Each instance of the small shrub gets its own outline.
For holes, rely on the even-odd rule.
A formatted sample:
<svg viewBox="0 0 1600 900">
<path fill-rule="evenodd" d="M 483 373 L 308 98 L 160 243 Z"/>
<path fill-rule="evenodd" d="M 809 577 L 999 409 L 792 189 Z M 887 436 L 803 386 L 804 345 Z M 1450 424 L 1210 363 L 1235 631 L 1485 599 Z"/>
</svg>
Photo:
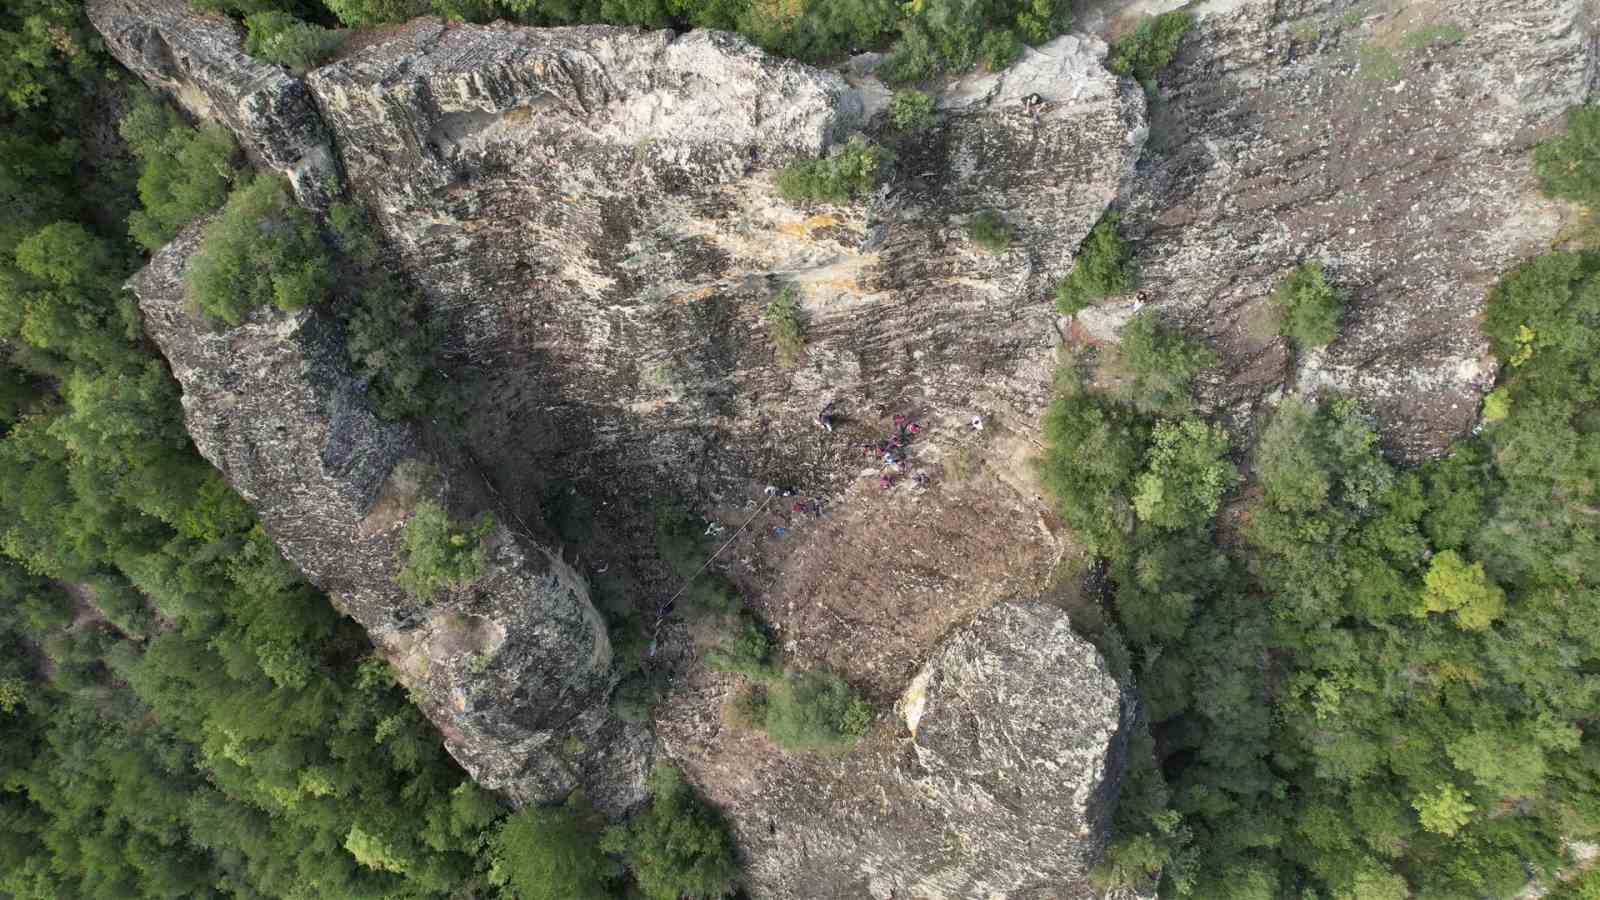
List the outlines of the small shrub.
<svg viewBox="0 0 1600 900">
<path fill-rule="evenodd" d="M 1047 410 L 1043 422 L 1045 450 L 1040 466 L 1040 478 L 1063 520 L 1091 553 L 1115 557 L 1134 526 L 1134 513 L 1127 489 L 1138 469 L 1148 435 L 1147 427 L 1125 407 L 1084 391 L 1068 391 L 1058 396 Z"/>
<path fill-rule="evenodd" d="M 141 207 L 129 216 L 129 234 L 142 246 L 153 251 L 168 243 L 184 225 L 222 205 L 238 175 L 238 147 L 229 131 L 216 123 L 192 128 L 171 108 L 144 91 L 138 93 L 129 111 L 119 125 L 119 132 L 138 162 L 139 173 L 137 186 Z"/>
<path fill-rule="evenodd" d="M 465 588 L 484 575 L 488 562 L 485 540 L 494 528 L 493 515 L 484 513 L 471 523 L 453 521 L 441 505 L 431 499 L 419 502 L 404 530 L 402 541 L 402 567 L 396 579 L 403 589 L 418 599 L 430 600 L 445 588 Z"/>
<path fill-rule="evenodd" d="M 264 61 L 282 66 L 298 74 L 318 66 L 336 51 L 345 38 L 344 32 L 304 22 L 283 11 L 266 11 L 247 16 L 244 21 L 247 32 L 244 48 L 246 53 Z"/>
<path fill-rule="evenodd" d="M 935 107 L 933 98 L 928 94 L 916 89 L 903 89 L 895 92 L 890 103 L 890 119 L 896 129 L 906 132 L 914 132 L 929 129 L 935 122 Z"/>
<path fill-rule="evenodd" d="M 770 686 L 767 693 L 766 732 L 783 748 L 794 752 L 842 746 L 851 743 L 868 729 L 874 714 L 870 705 L 856 694 L 842 679 L 828 673 L 808 672 L 790 676 Z"/>
<path fill-rule="evenodd" d="M 336 202 L 330 205 L 328 212 L 328 225 L 338 248 L 350 262 L 361 268 L 371 268 L 380 264 L 382 247 L 376 237 L 366 212 L 359 206 L 345 202 Z"/>
<path fill-rule="evenodd" d="M 648 722 L 652 717 L 654 709 L 664 695 L 664 686 L 658 678 L 642 673 L 636 673 L 622 680 L 614 692 L 609 705 L 612 712 L 620 719 L 630 722 Z"/>
<path fill-rule="evenodd" d="M 200 249 L 191 263 L 185 280 L 191 298 L 204 313 L 231 326 L 236 325 L 253 309 L 269 303 L 281 310 L 292 311 L 320 301 L 326 296 L 330 281 L 329 264 L 315 223 L 309 213 L 292 204 L 285 182 L 278 177 L 262 175 L 232 193 L 220 217 L 206 228 Z"/>
<path fill-rule="evenodd" d="M 384 278 L 379 283 L 359 291 L 349 317 L 346 345 L 347 354 L 361 376 L 367 379 L 372 408 L 380 418 L 395 420 L 421 414 L 432 407 L 438 395 L 434 349 L 442 335 L 441 324 L 426 313 L 421 293 Z"/>
<path fill-rule="evenodd" d="M 772 649 L 768 636 L 759 624 L 749 619 L 745 619 L 740 623 L 736 636 L 732 639 L 721 643 L 706 653 L 705 659 L 707 666 L 716 671 L 740 674 L 757 679 L 767 679 L 776 677 L 778 673 L 770 658 Z"/>
<path fill-rule="evenodd" d="M 1535 166 L 1542 190 L 1549 195 L 1592 205 L 1600 195 L 1600 105 L 1575 106 L 1567 111 L 1565 132 L 1541 144 L 1535 152 Z"/>
<path fill-rule="evenodd" d="M 665 504 L 657 507 L 655 541 L 658 556 L 669 565 L 680 579 L 694 579 L 685 590 L 679 603 L 693 613 L 723 615 L 736 611 L 741 603 L 737 589 L 728 579 L 714 572 L 700 570 L 716 547 L 708 542 L 697 519 L 681 506 Z"/>
<path fill-rule="evenodd" d="M 875 187 L 880 170 L 894 156 L 884 149 L 856 135 L 838 153 L 821 159 L 792 161 L 778 174 L 777 184 L 780 195 L 790 202 L 809 200 L 843 203 L 868 193 Z"/>
<path fill-rule="evenodd" d="M 613 896 L 607 884 L 620 874 L 618 866 L 599 849 L 604 825 L 580 790 L 573 793 L 563 805 L 554 807 L 528 806 L 508 817 L 490 839 L 489 855 L 492 862 L 489 880 L 498 886 L 509 887 L 519 900 L 600 900 Z"/>
<path fill-rule="evenodd" d="M 1000 252 L 1010 244 L 1013 235 L 1011 227 L 993 210 L 985 210 L 973 218 L 965 227 L 968 237 L 982 248 L 991 252 Z"/>
<path fill-rule="evenodd" d="M 780 363 L 786 367 L 794 365 L 803 354 L 806 343 L 798 318 L 798 306 L 795 300 L 795 289 L 791 286 L 785 288 L 769 303 L 764 312 L 768 333 Z"/>
<path fill-rule="evenodd" d="M 747 683 L 738 690 L 728 703 L 726 710 L 730 723 L 740 728 L 749 729 L 764 729 L 768 706 L 766 687 L 760 683 Z"/>
<path fill-rule="evenodd" d="M 1307 263 L 1298 267 L 1277 284 L 1273 298 L 1281 313 L 1280 332 L 1302 350 L 1325 346 L 1337 337 L 1343 300 L 1327 281 L 1323 267 L 1316 263 Z"/>
<path fill-rule="evenodd" d="M 1132 32 L 1114 42 L 1107 57 L 1107 69 L 1118 75 L 1131 75 L 1149 92 L 1154 92 L 1156 76 L 1174 61 L 1183 39 L 1193 26 L 1193 16 L 1185 11 L 1176 11 L 1142 19 Z"/>
<path fill-rule="evenodd" d="M 1108 213 L 1093 228 L 1080 245 L 1071 272 L 1056 288 L 1055 295 L 1058 310 L 1064 315 L 1073 315 L 1103 298 L 1131 290 L 1135 281 L 1131 267 L 1132 246 L 1119 235 L 1117 228 L 1120 218 L 1118 214 Z"/>
<path fill-rule="evenodd" d="M 979 44 L 977 55 L 984 68 L 991 72 L 998 72 L 1006 68 L 1016 59 L 1021 49 L 1021 43 L 1012 31 L 1004 29 L 994 29 L 985 33 Z"/>
<path fill-rule="evenodd" d="M 731 842 L 716 812 L 705 804 L 672 766 L 658 766 L 650 779 L 651 799 L 648 807 L 625 825 L 608 829 L 601 843 L 602 849 L 623 859 L 642 894 L 649 900 L 681 900 L 685 898 L 721 898 L 733 893 L 737 867 Z"/>
</svg>

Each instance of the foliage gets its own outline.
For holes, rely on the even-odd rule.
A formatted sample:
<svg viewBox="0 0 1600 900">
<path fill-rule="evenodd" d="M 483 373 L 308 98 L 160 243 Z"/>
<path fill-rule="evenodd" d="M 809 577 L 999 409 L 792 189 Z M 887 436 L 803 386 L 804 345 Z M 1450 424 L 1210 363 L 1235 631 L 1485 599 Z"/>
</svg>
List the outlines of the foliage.
<svg viewBox="0 0 1600 900">
<path fill-rule="evenodd" d="M 1196 377 L 1202 372 L 1216 365 L 1217 357 L 1204 343 L 1160 322 L 1153 312 L 1146 311 L 1135 316 L 1121 329 L 1119 346 L 1108 367 L 1118 382 L 1116 394 L 1139 411 L 1167 415 L 1180 414 L 1188 408 L 1191 388 Z"/>
<path fill-rule="evenodd" d="M 1234 484 L 1238 477 L 1234 466 L 1225 459 L 1230 443 L 1226 430 L 1191 418 L 1176 422 L 1160 422 L 1154 426 L 1145 471 L 1135 480 L 1133 504 L 1140 521 L 1159 528 L 1178 529 L 1203 525 L 1216 513 L 1222 494 Z"/>
<path fill-rule="evenodd" d="M 1274 299 L 1281 317 L 1281 333 L 1288 337 L 1301 351 L 1326 345 L 1337 337 L 1343 300 L 1326 279 L 1323 267 L 1315 262 L 1299 266 L 1281 280 L 1275 288 Z"/>
<path fill-rule="evenodd" d="M 1417 50 L 1456 45 L 1466 38 L 1467 31 L 1454 22 L 1443 22 L 1422 26 L 1408 31 L 1404 37 L 1404 43 L 1408 49 Z"/>
<path fill-rule="evenodd" d="M 190 297 L 205 314 L 230 326 L 238 325 L 251 310 L 269 304 L 282 311 L 293 311 L 324 300 L 330 287 L 330 264 L 315 223 L 309 213 L 293 204 L 283 179 L 262 174 L 231 193 L 221 215 L 206 228 L 202 243 L 186 271 L 186 284 Z"/>
<path fill-rule="evenodd" d="M 1176 10 L 1160 15 L 1141 19 L 1133 31 L 1116 40 L 1111 46 L 1107 59 L 1107 68 L 1115 74 L 1134 77 L 1150 94 L 1155 92 L 1156 76 L 1173 62 L 1184 38 L 1193 26 L 1193 16 L 1185 10 Z"/>
<path fill-rule="evenodd" d="M 787 367 L 796 364 L 804 352 L 806 342 L 799 320 L 799 310 L 795 298 L 795 289 L 788 285 L 768 304 L 763 313 L 768 332 L 780 364 Z"/>
<path fill-rule="evenodd" d="M 1123 293 L 1133 289 L 1134 279 L 1131 263 L 1133 247 L 1118 234 L 1119 214 L 1107 213 L 1094 227 L 1079 246 L 1071 272 L 1055 289 L 1056 306 L 1063 315 L 1073 315 L 1107 296 Z"/>
<path fill-rule="evenodd" d="M 433 599 L 441 590 L 466 588 L 483 576 L 487 568 L 488 556 L 485 541 L 494 529 L 494 517 L 486 511 L 470 523 L 453 520 L 440 504 L 432 500 L 420 500 L 405 526 L 402 541 L 402 566 L 396 580 L 412 596 L 425 600 Z"/>
<path fill-rule="evenodd" d="M 1113 556 L 1133 527 L 1133 509 L 1129 486 L 1140 466 L 1150 426 L 1126 408 L 1087 391 L 1064 392 L 1054 400 L 1043 418 L 1045 450 L 1040 466 L 1040 477 L 1046 490 L 1051 494 L 1064 521 L 1092 551 Z"/>
<path fill-rule="evenodd" d="M 1013 236 L 1012 227 L 993 210 L 983 210 L 965 225 L 966 235 L 980 247 L 990 252 L 999 252 L 1004 250 L 1011 242 Z"/>
<path fill-rule="evenodd" d="M 264 61 L 283 66 L 298 75 L 318 66 L 334 53 L 343 42 L 345 35 L 340 31 L 301 21 L 286 13 L 278 11 L 266 11 L 247 16 L 244 23 L 247 30 L 244 51 Z"/>
<path fill-rule="evenodd" d="M 697 796 L 677 770 L 664 764 L 657 767 L 650 780 L 651 799 L 648 808 L 625 825 L 608 829 L 601 846 L 625 861 L 641 893 L 650 900 L 681 900 L 685 898 L 717 898 L 732 895 L 737 870 L 731 843 L 716 813 Z"/>
<path fill-rule="evenodd" d="M 1600 195 L 1600 106 L 1590 104 L 1571 108 L 1567 112 L 1564 132 L 1546 141 L 1537 148 L 1535 155 L 1535 169 L 1542 189 L 1546 194 L 1593 206 Z"/>
<path fill-rule="evenodd" d="M 852 138 L 837 152 L 830 156 L 815 160 L 797 159 L 787 164 L 778 174 L 777 184 L 780 195 L 791 202 L 812 200 L 835 203 L 844 203 L 868 193 L 876 186 L 880 169 L 894 157 L 888 151 L 857 136 Z"/>
<path fill-rule="evenodd" d="M 1392 51 L 1385 47 L 1372 42 L 1361 46 L 1358 52 L 1358 73 L 1363 79 L 1385 84 L 1389 84 L 1398 81 L 1402 73 L 1400 62 Z"/>
<path fill-rule="evenodd" d="M 889 108 L 890 120 L 896 129 L 906 132 L 916 132 L 925 130 L 935 125 L 936 117 L 934 100 L 930 95 L 922 91 L 908 88 L 895 91 L 891 99 Z"/>
<path fill-rule="evenodd" d="M 222 205 L 239 174 L 235 162 L 239 150 L 229 131 L 221 125 L 208 124 L 191 127 L 170 107 L 143 91 L 136 93 L 132 107 L 121 122 L 118 131 L 139 164 L 138 194 L 142 208 L 130 214 L 128 225 L 132 237 L 147 249 L 156 250 L 168 242 L 184 225 Z"/>
<path fill-rule="evenodd" d="M 360 290 L 350 311 L 346 343 L 346 350 L 358 373 L 368 380 L 372 408 L 383 419 L 398 419 L 421 414 L 431 408 L 438 395 L 438 385 L 435 379 L 434 349 L 441 336 L 441 325 L 426 314 L 421 291 L 382 278 L 377 284 Z"/>
<path fill-rule="evenodd" d="M 778 670 L 771 660 L 772 650 L 771 642 L 762 626 L 753 620 L 746 618 L 739 623 L 736 634 L 731 640 L 725 641 L 706 653 L 705 658 L 706 665 L 714 671 L 735 673 L 758 679 L 777 678 Z"/>
<path fill-rule="evenodd" d="M 493 864 L 490 881 L 509 887 L 518 900 L 601 900 L 613 896 L 607 885 L 619 875 L 618 867 L 601 852 L 599 844 L 603 823 L 580 790 L 573 793 L 563 805 L 555 807 L 528 806 L 504 820 L 492 839 L 489 854 Z"/>
<path fill-rule="evenodd" d="M 874 715 L 872 707 L 836 675 L 814 671 L 790 675 L 768 687 L 765 726 L 768 735 L 783 748 L 793 752 L 844 746 L 867 732 Z"/>
</svg>

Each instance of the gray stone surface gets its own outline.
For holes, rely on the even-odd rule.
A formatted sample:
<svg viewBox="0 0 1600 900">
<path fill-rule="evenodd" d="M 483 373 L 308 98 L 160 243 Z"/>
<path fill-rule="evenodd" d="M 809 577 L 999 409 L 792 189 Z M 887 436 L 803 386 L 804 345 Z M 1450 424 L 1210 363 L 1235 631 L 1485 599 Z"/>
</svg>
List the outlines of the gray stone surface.
<svg viewBox="0 0 1600 900">
<path fill-rule="evenodd" d="M 182 273 L 200 242 L 201 226 L 190 227 L 131 280 L 148 332 L 161 349 L 181 386 L 185 421 L 198 449 L 254 507 L 275 545 L 345 612 L 362 624 L 443 736 L 447 747 L 477 781 L 522 802 L 557 800 L 581 783 L 601 808 L 616 814 L 639 801 L 651 754 L 648 732 L 610 719 L 605 705 L 612 680 L 610 641 L 581 577 L 548 551 L 501 525 L 492 536 L 490 570 L 476 584 L 423 602 L 406 595 L 395 583 L 402 530 L 419 497 L 438 496 L 462 513 L 476 513 L 484 502 L 473 490 L 475 475 L 459 460 L 427 450 L 412 426 L 380 421 L 367 406 L 365 385 L 349 373 L 340 326 L 326 312 L 306 311 L 290 315 L 260 309 L 238 327 L 219 331 L 202 322 L 185 298 Z"/>
<path fill-rule="evenodd" d="M 1094 648 L 1073 633 L 1064 611 L 1044 605 L 1007 602 L 993 606 L 940 642 L 900 699 L 893 723 L 843 757 L 772 756 L 758 763 L 750 777 L 757 787 L 728 806 L 739 841 L 750 857 L 748 877 L 755 896 L 812 900 L 855 898 L 943 900 L 998 897 L 1071 900 L 1093 897 L 1085 875 L 1104 846 L 1135 708 Z"/>
<path fill-rule="evenodd" d="M 1590 7 L 1579 0 L 1463 0 L 1451 3 L 1213 0 L 1195 5 L 1199 21 L 1176 63 L 1161 78 L 1164 95 L 1138 175 L 1126 198 L 1144 291 L 1163 314 L 1208 337 L 1226 361 L 1209 392 L 1242 424 L 1282 387 L 1303 392 L 1330 389 L 1355 395 L 1376 417 L 1388 450 L 1409 461 L 1437 454 L 1476 423 L 1480 400 L 1498 368 L 1477 325 L 1490 288 L 1509 266 L 1550 246 L 1562 223 L 1562 207 L 1540 198 L 1531 171 L 1531 146 L 1558 128 L 1564 109 L 1584 101 L 1595 62 Z M 1294 357 L 1272 334 L 1252 335 L 1277 279 L 1300 261 L 1321 260 L 1352 301 L 1342 334 L 1325 352 Z M 1427 27 L 1458 25 L 1460 43 L 1415 47 Z"/>
<path fill-rule="evenodd" d="M 86 12 L 115 58 L 151 86 L 165 92 L 194 117 L 226 123 L 257 162 L 287 175 L 299 200 L 313 206 L 321 206 L 338 187 L 337 168 L 322 121 L 302 81 L 291 77 L 281 68 L 255 60 L 243 52 L 243 28 L 223 14 L 198 14 L 183 0 L 89 0 Z"/>
</svg>

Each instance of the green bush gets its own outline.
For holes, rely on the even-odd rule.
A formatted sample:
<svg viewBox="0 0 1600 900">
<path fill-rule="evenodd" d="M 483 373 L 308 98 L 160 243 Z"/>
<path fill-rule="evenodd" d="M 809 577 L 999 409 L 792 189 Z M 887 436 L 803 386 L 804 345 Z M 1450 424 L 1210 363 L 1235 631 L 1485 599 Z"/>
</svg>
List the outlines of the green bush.
<svg viewBox="0 0 1600 900">
<path fill-rule="evenodd" d="M 434 349 L 443 336 L 440 323 L 427 315 L 421 292 L 386 281 L 358 293 L 348 323 L 346 350 L 359 375 L 367 379 L 373 411 L 382 418 L 392 420 L 419 415 L 432 408 L 437 396 Z"/>
<path fill-rule="evenodd" d="M 603 900 L 614 896 L 608 884 L 620 875 L 620 867 L 602 852 L 599 845 L 603 831 L 603 819 L 597 816 L 580 789 L 560 807 L 528 806 L 507 818 L 493 835 L 489 852 L 492 863 L 490 882 L 510 889 L 518 900 Z"/>
<path fill-rule="evenodd" d="M 1174 61 L 1183 39 L 1193 26 L 1193 16 L 1183 9 L 1142 19 L 1132 32 L 1118 39 L 1112 44 L 1107 60 L 1107 69 L 1118 75 L 1131 75 L 1149 92 L 1154 92 L 1156 76 Z"/>
<path fill-rule="evenodd" d="M 1125 407 L 1083 390 L 1059 394 L 1049 407 L 1043 419 L 1045 450 L 1040 466 L 1040 478 L 1062 518 L 1091 552 L 1114 557 L 1135 523 L 1129 485 L 1140 467 L 1149 427 Z"/>
<path fill-rule="evenodd" d="M 603 849 L 625 860 L 640 892 L 649 900 L 676 900 L 726 897 L 733 893 L 737 867 L 731 842 L 716 812 L 704 803 L 673 767 L 662 764 L 655 769 L 650 780 L 651 799 L 648 807 L 624 826 L 609 828 L 602 842 Z"/>
<path fill-rule="evenodd" d="M 777 676 L 778 670 L 772 662 L 772 645 L 765 631 L 758 622 L 745 618 L 739 624 L 735 637 L 718 645 L 706 653 L 705 660 L 708 667 L 715 671 L 735 673 L 758 679 L 769 679 Z"/>
<path fill-rule="evenodd" d="M 965 225 L 966 234 L 977 245 L 990 252 L 1001 252 L 1010 244 L 1013 236 L 1011 227 L 998 214 L 991 210 L 984 210 Z"/>
<path fill-rule="evenodd" d="M 799 309 L 795 299 L 795 288 L 787 285 L 765 308 L 764 315 L 768 332 L 780 364 L 786 367 L 795 365 L 804 353 L 806 342 L 799 320 Z"/>
<path fill-rule="evenodd" d="M 221 125 L 213 124 L 191 127 L 171 108 L 144 91 L 136 92 L 134 103 L 119 125 L 119 131 L 139 166 L 138 191 L 141 207 L 129 216 L 129 233 L 141 246 L 153 251 L 168 243 L 184 225 L 222 205 L 238 176 L 238 148 L 231 134 Z"/>
<path fill-rule="evenodd" d="M 1535 169 L 1542 189 L 1546 194 L 1592 205 L 1600 195 L 1600 105 L 1588 104 L 1568 109 L 1563 133 L 1542 143 L 1535 152 Z"/>
<path fill-rule="evenodd" d="M 798 751 L 832 748 L 849 744 L 867 731 L 874 716 L 873 708 L 837 676 L 820 672 L 807 672 L 790 675 L 770 685 L 767 691 L 765 728 L 769 736 L 784 749 Z"/>
<path fill-rule="evenodd" d="M 283 66 L 298 75 L 318 66 L 334 53 L 346 38 L 343 32 L 300 21 L 287 13 L 271 11 L 252 14 L 244 19 L 247 32 L 244 48 L 246 53 L 264 61 Z"/>
<path fill-rule="evenodd" d="M 1229 437 L 1223 428 L 1190 418 L 1179 422 L 1160 422 L 1153 430 L 1145 471 L 1136 478 L 1133 502 L 1139 521 L 1165 529 L 1193 528 L 1203 525 L 1216 513 L 1221 497 L 1237 480 L 1237 470 L 1226 458 L 1230 445 Z"/>
<path fill-rule="evenodd" d="M 465 588 L 483 576 L 488 564 L 486 540 L 494 528 L 493 516 L 486 512 L 470 523 L 453 520 L 438 502 L 423 499 L 417 505 L 404 529 L 401 554 L 402 565 L 396 580 L 410 595 L 428 601 L 447 588 Z"/>
<path fill-rule="evenodd" d="M 914 132 L 926 130 L 934 125 L 936 119 L 934 99 L 928 94 L 916 89 L 900 89 L 893 94 L 890 104 L 890 120 L 899 131 Z"/>
<path fill-rule="evenodd" d="M 1134 287 L 1134 277 L 1131 265 L 1133 247 L 1118 234 L 1119 214 L 1107 213 L 1094 227 L 1079 246 L 1071 272 L 1056 288 L 1055 295 L 1058 310 L 1064 315 L 1072 315 L 1108 296 L 1127 292 Z"/>
<path fill-rule="evenodd" d="M 810 200 L 838 203 L 844 203 L 871 192 L 876 185 L 880 171 L 894 156 L 888 151 L 857 136 L 850 139 L 840 151 L 825 158 L 813 160 L 793 160 L 778 175 L 777 184 L 780 195 L 791 202 Z"/>
<path fill-rule="evenodd" d="M 1301 351 L 1327 345 L 1337 337 L 1343 300 L 1335 289 L 1327 282 L 1323 267 L 1316 263 L 1307 263 L 1298 267 L 1280 281 L 1275 288 L 1274 299 L 1281 317 L 1281 333 L 1292 341 Z"/>
<path fill-rule="evenodd" d="M 206 228 L 200 250 L 194 257 L 185 276 L 189 295 L 203 313 L 230 326 L 238 325 L 251 310 L 267 304 L 291 312 L 325 299 L 332 275 L 316 224 L 310 214 L 293 204 L 284 181 L 278 177 L 262 175 L 232 193 L 221 215 Z"/>
<path fill-rule="evenodd" d="M 942 72 L 961 72 L 979 63 L 996 72 L 1013 62 L 1023 43 L 1037 44 L 1069 29 L 1072 19 L 1071 3 L 1060 0 L 915 0 L 904 7 L 907 18 L 902 27 L 903 33 L 880 71 L 889 81 L 902 83 L 924 79 Z"/>
<path fill-rule="evenodd" d="M 1204 343 L 1160 322 L 1153 312 L 1147 311 L 1134 316 L 1122 329 L 1113 367 L 1120 382 L 1116 393 L 1140 411 L 1164 415 L 1178 415 L 1189 408 L 1191 388 L 1197 375 L 1217 365 L 1218 357 Z"/>
</svg>

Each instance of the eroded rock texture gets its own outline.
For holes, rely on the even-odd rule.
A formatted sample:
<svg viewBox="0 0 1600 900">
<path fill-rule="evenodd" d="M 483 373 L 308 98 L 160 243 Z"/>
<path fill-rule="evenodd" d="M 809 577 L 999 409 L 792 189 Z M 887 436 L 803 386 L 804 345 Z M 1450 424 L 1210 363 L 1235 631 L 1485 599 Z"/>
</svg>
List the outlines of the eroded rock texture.
<svg viewBox="0 0 1600 900">
<path fill-rule="evenodd" d="M 1560 228 L 1559 207 L 1539 197 L 1531 171 L 1531 146 L 1556 129 L 1566 108 L 1584 101 L 1593 60 L 1588 7 L 1580 0 L 1461 0 L 1457 2 L 1213 2 L 1198 5 L 1199 22 L 1177 62 L 1161 79 L 1166 100 L 1153 120 L 1151 143 L 1129 197 L 1128 225 L 1139 244 L 1138 266 L 1149 299 L 1175 320 L 1211 338 L 1226 360 L 1211 393 L 1243 420 L 1282 383 L 1303 392 L 1329 388 L 1354 395 L 1376 416 L 1389 450 L 1408 460 L 1437 455 L 1476 422 L 1480 397 L 1492 384 L 1497 365 L 1476 325 L 1491 287 L 1509 266 L 1548 247 Z M 1300 261 L 1321 261 L 1352 300 L 1341 336 L 1325 351 L 1294 358 L 1263 319 L 1274 282 Z"/>
<path fill-rule="evenodd" d="M 992 607 L 939 643 L 898 703 L 898 736 L 876 739 L 842 759 L 771 760 L 749 775 L 758 787 L 730 807 L 740 843 L 750 853 L 749 879 L 757 896 L 789 898 L 922 898 L 928 900 L 985 897 L 1075 900 L 1094 896 L 1086 877 L 1106 838 L 1134 708 L 1093 647 L 1074 634 L 1064 612 L 1049 606 L 1005 602 Z"/>
<path fill-rule="evenodd" d="M 481 508 L 470 472 L 456 459 L 427 450 L 413 427 L 378 420 L 367 406 L 365 385 L 349 373 L 340 326 L 327 313 L 259 311 L 237 328 L 213 331 L 184 300 L 183 272 L 200 239 L 198 225 L 164 248 L 132 281 L 147 327 L 181 385 L 186 424 L 198 449 L 254 507 L 276 546 L 347 613 L 363 625 L 441 732 L 450 751 L 479 782 L 521 801 L 559 799 L 580 784 L 607 810 L 617 813 L 642 799 L 642 782 L 651 757 L 648 733 L 610 719 L 605 704 L 612 682 L 611 645 L 582 578 L 554 555 L 501 525 L 493 535 L 490 570 L 477 584 L 422 603 L 396 586 L 401 530 L 420 496 L 442 496 L 459 508 Z"/>
<path fill-rule="evenodd" d="M 1068 267 L 1073 249 L 1111 199 L 1137 153 L 1143 98 L 1097 66 L 1102 45 L 1068 38 L 1001 78 L 982 79 L 949 104 L 946 128 L 895 142 L 899 177 L 869 200 L 843 206 L 786 203 L 775 195 L 774 168 L 794 157 L 818 155 L 862 125 L 886 92 L 873 82 L 857 91 L 840 76 L 768 57 L 732 35 L 648 33 L 606 28 L 547 29 L 453 26 L 424 20 L 307 76 L 356 193 L 372 204 L 410 272 L 454 315 L 457 337 L 474 364 L 472 447 L 496 466 L 613 484 L 647 475 L 682 490 L 743 488 L 753 478 L 839 487 L 851 477 L 842 441 L 833 460 L 816 460 L 810 422 L 826 406 L 842 419 L 874 418 L 879 402 L 920 402 L 930 415 L 962 418 L 981 408 L 1031 421 L 1046 397 L 1057 331 L 1047 289 Z M 792 367 L 780 364 L 763 315 L 767 305 L 785 288 L 795 289 L 806 346 Z M 964 237 L 963 223 L 986 208 L 1002 213 L 1017 233 L 1011 249 L 995 255 Z M 1025 112 L 1019 97 L 1039 93 L 1040 114 Z"/>
<path fill-rule="evenodd" d="M 243 29 L 231 19 L 220 14 L 202 15 L 180 0 L 94 0 L 86 5 L 87 14 L 115 58 L 151 86 L 167 93 L 194 117 L 226 123 L 256 161 L 287 176 L 300 200 L 316 207 L 338 190 L 336 166 L 321 119 L 302 81 L 290 77 L 280 67 L 262 63 L 243 53 Z"/>
</svg>

